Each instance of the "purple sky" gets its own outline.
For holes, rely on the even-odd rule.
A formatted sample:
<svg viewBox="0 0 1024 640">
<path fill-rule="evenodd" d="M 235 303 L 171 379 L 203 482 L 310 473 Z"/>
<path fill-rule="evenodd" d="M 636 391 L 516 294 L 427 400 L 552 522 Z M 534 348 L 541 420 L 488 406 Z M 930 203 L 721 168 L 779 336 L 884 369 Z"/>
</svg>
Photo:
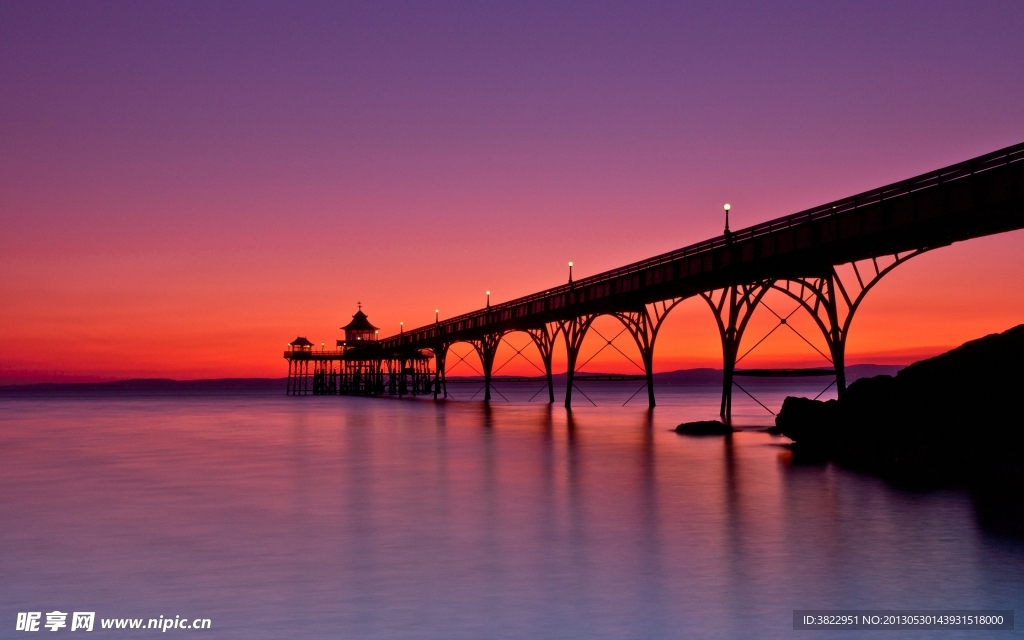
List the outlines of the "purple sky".
<svg viewBox="0 0 1024 640">
<path fill-rule="evenodd" d="M 452 3 L 0 2 L 0 272 L 1 321 L 0 358 L 9 361 L 8 378 L 57 366 L 53 352 L 30 354 L 17 346 L 58 335 L 76 347 L 69 371 L 115 375 L 114 335 L 153 350 L 175 348 L 192 369 L 153 362 L 137 372 L 179 374 L 273 373 L 283 364 L 263 353 L 240 358 L 225 350 L 263 341 L 282 344 L 298 331 L 329 341 L 360 301 L 386 331 L 432 321 L 436 306 L 452 315 L 481 305 L 485 288 L 502 300 L 563 281 L 566 260 L 575 260 L 579 277 L 714 235 L 721 230 L 721 203 L 733 203 L 733 227 L 742 227 L 1024 141 L 1024 2 L 828 2 L 824 3 Z M 1018 233 L 930 265 L 937 270 L 968 259 L 973 269 L 1020 272 Z M 937 327 L 921 346 L 971 338 Z"/>
</svg>

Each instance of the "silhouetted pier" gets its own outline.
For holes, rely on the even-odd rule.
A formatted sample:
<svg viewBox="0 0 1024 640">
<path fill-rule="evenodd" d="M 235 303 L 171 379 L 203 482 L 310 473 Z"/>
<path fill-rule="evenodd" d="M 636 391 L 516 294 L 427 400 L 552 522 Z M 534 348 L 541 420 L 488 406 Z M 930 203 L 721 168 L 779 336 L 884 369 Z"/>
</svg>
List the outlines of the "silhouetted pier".
<svg viewBox="0 0 1024 640">
<path fill-rule="evenodd" d="M 897 266 L 922 253 L 960 241 L 1024 228 L 1024 143 L 977 158 L 741 230 L 726 230 L 721 236 L 579 280 L 553 288 L 380 339 L 364 327 L 356 314 L 352 338 L 338 342 L 336 351 L 316 351 L 312 345 L 293 342 L 283 356 L 289 361 L 288 393 L 394 395 L 446 394 L 445 362 L 451 345 L 462 342 L 472 345 L 480 360 L 485 403 L 489 400 L 496 351 L 506 333 L 523 332 L 530 337 L 543 364 L 550 402 L 554 402 L 552 356 L 556 340 L 563 339 L 567 355 L 565 406 L 571 405 L 580 348 L 595 319 L 605 314 L 619 320 L 636 343 L 643 365 L 649 405 L 654 407 L 653 360 L 656 338 L 666 317 L 681 301 L 698 296 L 708 304 L 718 326 L 723 354 L 722 418 L 729 419 L 736 375 L 767 376 L 834 375 L 839 394 L 845 391 L 845 350 L 852 319 L 868 291 Z M 827 343 L 831 369 L 736 370 L 740 344 L 750 317 L 768 291 L 782 292 L 809 314 Z M 849 264 L 852 276 L 840 277 L 837 267 Z"/>
</svg>

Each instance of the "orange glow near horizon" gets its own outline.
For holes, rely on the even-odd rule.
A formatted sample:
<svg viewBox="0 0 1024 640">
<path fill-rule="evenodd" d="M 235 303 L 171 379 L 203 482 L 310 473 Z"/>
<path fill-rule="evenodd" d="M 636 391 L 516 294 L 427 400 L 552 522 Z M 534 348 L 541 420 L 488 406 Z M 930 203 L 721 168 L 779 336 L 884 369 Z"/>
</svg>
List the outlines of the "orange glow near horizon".
<svg viewBox="0 0 1024 640">
<path fill-rule="evenodd" d="M 16 289 L 6 284 L 0 378 L 6 384 L 46 381 L 91 381 L 147 377 L 186 379 L 234 377 L 282 377 L 287 369 L 280 353 L 296 334 L 333 345 L 360 299 L 372 322 L 382 327 L 382 335 L 398 332 L 400 316 L 418 319 L 409 325 L 429 324 L 436 308 L 470 311 L 477 286 L 464 286 L 461 297 L 445 284 L 405 292 L 404 305 L 386 297 L 388 276 L 369 275 L 365 284 L 338 281 L 336 293 L 320 290 L 330 283 L 301 279 L 296 272 L 279 262 L 265 268 L 256 258 L 210 256 L 190 258 L 191 271 L 181 272 L 182 258 L 144 256 L 131 261 L 95 258 L 79 261 L 76 269 L 67 263 L 25 262 L 15 280 L 25 283 Z M 1024 232 L 1015 232 L 938 249 L 901 265 L 871 291 L 857 314 L 849 340 L 847 363 L 904 364 L 943 352 L 965 341 L 1024 322 L 1024 258 L 1018 248 Z M 657 342 L 655 365 L 657 372 L 700 367 L 720 368 L 720 347 L 713 319 L 704 301 L 691 298 L 675 309 L 666 320 Z M 777 328 L 739 364 L 746 367 L 825 366 L 829 364 L 815 349 L 828 353 L 816 329 L 801 310 L 790 319 L 793 329 Z M 637 373 L 638 353 L 616 319 L 600 317 L 586 341 L 579 361 L 588 372 Z M 524 334 L 509 334 L 496 359 L 502 375 L 537 375 L 540 362 L 532 346 L 525 347 L 522 358 L 514 354 L 529 343 Z M 755 314 L 744 338 L 742 354 L 778 325 L 773 315 L 763 308 Z M 501 289 L 523 294 L 552 282 L 534 282 L 517 288 L 508 273 L 466 279 L 500 281 Z M 795 306 L 781 295 L 769 295 L 764 302 L 779 314 L 787 314 Z M 559 343 L 555 353 L 555 371 L 564 370 L 564 346 Z M 472 375 L 466 364 L 450 371 L 451 375 Z M 467 354 L 469 345 L 455 345 L 455 353 Z M 614 336 L 613 347 L 597 350 Z M 474 355 L 466 361 L 479 368 Z"/>
</svg>

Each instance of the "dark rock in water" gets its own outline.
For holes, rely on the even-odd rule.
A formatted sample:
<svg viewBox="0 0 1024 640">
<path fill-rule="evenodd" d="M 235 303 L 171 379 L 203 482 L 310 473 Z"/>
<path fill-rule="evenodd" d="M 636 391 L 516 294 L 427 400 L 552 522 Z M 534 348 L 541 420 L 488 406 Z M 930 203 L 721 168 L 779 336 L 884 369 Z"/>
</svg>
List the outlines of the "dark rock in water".
<svg viewBox="0 0 1024 640">
<path fill-rule="evenodd" d="M 796 441 L 820 441 L 829 440 L 837 417 L 837 404 L 835 400 L 822 402 L 799 397 L 786 397 L 782 409 L 776 418 L 776 426 L 772 433 L 780 433 Z"/>
<path fill-rule="evenodd" d="M 734 431 L 731 427 L 719 421 L 696 421 L 679 424 L 675 429 L 676 433 L 687 435 L 725 435 L 730 434 Z"/>
<path fill-rule="evenodd" d="M 787 397 L 776 420 L 777 430 L 794 440 L 794 454 L 826 457 L 843 465 L 919 486 L 967 486 L 975 492 L 977 504 L 986 506 L 991 515 L 995 504 L 1004 505 L 993 514 L 1012 529 L 1023 522 L 1024 468 L 1024 410 L 1020 402 L 1024 379 L 1024 325 L 972 341 L 947 353 L 906 367 L 895 376 L 880 376 L 861 379 L 851 384 L 841 399 L 824 402 Z"/>
</svg>

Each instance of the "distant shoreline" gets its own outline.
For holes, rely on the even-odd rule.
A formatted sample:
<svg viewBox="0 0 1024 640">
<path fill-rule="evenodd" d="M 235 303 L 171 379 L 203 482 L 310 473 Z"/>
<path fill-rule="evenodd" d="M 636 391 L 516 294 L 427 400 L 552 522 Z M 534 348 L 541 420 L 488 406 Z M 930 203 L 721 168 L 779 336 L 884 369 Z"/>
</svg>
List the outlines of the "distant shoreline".
<svg viewBox="0 0 1024 640">
<path fill-rule="evenodd" d="M 287 378 L 234 378 L 187 380 L 154 379 L 133 379 L 103 382 L 75 383 L 32 383 L 0 386 L 0 396 L 55 396 L 59 397 L 108 394 L 131 395 L 170 395 L 243 393 L 281 391 L 285 388 Z"/>
<path fill-rule="evenodd" d="M 129 395 L 206 395 L 278 392 L 284 393 L 287 378 L 232 378 L 181 380 L 158 378 L 146 378 L 99 382 L 83 382 L 65 383 L 55 382 L 0 385 L 0 396 L 64 397 L 108 394 Z M 689 385 L 719 385 L 722 381 L 722 370 L 709 368 L 696 368 L 657 373 L 653 375 L 656 385 L 680 386 Z M 883 374 L 894 375 L 904 365 L 883 365 L 863 364 L 846 367 L 847 379 L 851 380 Z M 794 385 L 806 380 L 799 378 L 774 378 L 759 380 L 750 384 Z M 565 373 L 553 375 L 556 384 L 564 384 Z M 576 375 L 607 375 L 597 372 L 580 372 Z M 449 376 L 450 380 L 466 380 L 468 376 Z"/>
</svg>

